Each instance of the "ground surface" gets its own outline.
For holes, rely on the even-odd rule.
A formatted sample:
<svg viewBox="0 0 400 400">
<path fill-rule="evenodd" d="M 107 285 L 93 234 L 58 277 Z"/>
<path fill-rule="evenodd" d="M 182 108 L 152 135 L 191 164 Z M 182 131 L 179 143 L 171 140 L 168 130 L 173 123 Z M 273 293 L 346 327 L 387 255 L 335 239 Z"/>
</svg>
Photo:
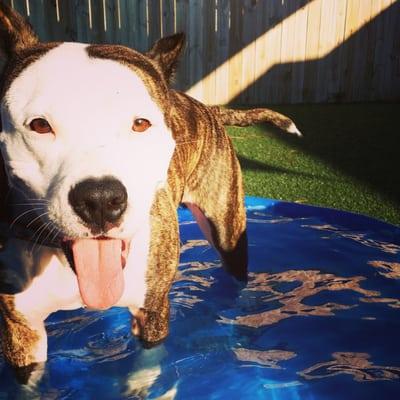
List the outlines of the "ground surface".
<svg viewBox="0 0 400 400">
<path fill-rule="evenodd" d="M 266 125 L 244 128 L 229 127 L 228 131 L 233 140 L 244 172 L 246 194 L 318 205 L 347 210 L 368 215 L 400 226 L 400 131 L 399 126 L 400 104 L 351 104 L 349 105 L 300 105 L 271 107 L 292 117 L 305 137 L 301 139 L 278 133 L 279 131 Z"/>
</svg>

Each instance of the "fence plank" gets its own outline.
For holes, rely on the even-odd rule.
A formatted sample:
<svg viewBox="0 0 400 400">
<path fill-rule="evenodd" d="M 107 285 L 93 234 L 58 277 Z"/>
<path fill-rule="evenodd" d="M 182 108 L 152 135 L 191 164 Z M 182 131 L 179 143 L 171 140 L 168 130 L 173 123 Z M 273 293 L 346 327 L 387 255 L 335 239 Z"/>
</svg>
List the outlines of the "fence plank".
<svg viewBox="0 0 400 400">
<path fill-rule="evenodd" d="M 293 24 L 291 23 L 292 19 L 290 18 L 284 18 L 282 23 L 281 50 L 281 65 L 279 66 L 280 72 L 280 80 L 281 86 L 279 102 L 284 103 L 289 102 L 290 96 L 290 90 L 292 83 L 292 68 L 294 45 L 294 37 L 295 33 Z M 284 16 L 290 14 L 290 12 L 297 1 L 290 2 L 284 2 L 282 5 L 282 11 Z"/>
<path fill-rule="evenodd" d="M 335 54 L 336 55 L 331 57 L 331 75 L 328 84 L 328 99 L 331 101 L 340 101 L 343 95 L 340 91 L 340 83 L 342 78 L 344 65 L 344 55 L 343 47 L 340 45 L 344 42 L 347 0 L 337 0 L 335 3 L 335 10 L 336 20 L 333 45 Z"/>
<path fill-rule="evenodd" d="M 203 22 L 203 27 L 207 27 L 207 29 L 202 29 L 202 35 L 203 37 L 201 54 L 202 52 L 203 73 L 206 77 L 203 82 L 203 94 L 202 99 L 208 104 L 214 103 L 216 97 L 215 84 L 216 52 L 217 52 L 216 43 L 215 18 L 216 4 L 215 0 L 204 1 L 202 18 Z"/>
<path fill-rule="evenodd" d="M 42 22 L 46 21 L 45 20 L 45 15 L 44 0 L 35 0 L 37 1 L 30 2 L 29 7 L 30 14 L 29 17 L 31 22 L 32 20 L 32 24 L 37 27 L 36 30 L 37 35 L 38 35 L 43 41 L 46 35 L 46 28 Z"/>
<path fill-rule="evenodd" d="M 204 4 L 202 0 L 191 0 L 189 3 L 189 15 L 188 56 L 190 65 L 189 74 L 189 81 L 195 84 L 190 92 L 191 95 L 197 99 L 202 100 L 204 93 L 204 86 L 201 81 L 204 75 L 203 74 L 203 19 L 198 17 L 203 14 L 203 10 Z"/>
<path fill-rule="evenodd" d="M 243 47 L 243 21 L 242 17 L 243 7 L 242 2 L 236 2 L 231 0 L 230 13 L 230 24 L 229 47 L 229 54 L 231 58 L 229 60 L 229 76 L 228 85 L 230 98 L 236 98 L 239 93 L 240 95 L 242 84 L 242 55 L 241 50 Z"/>
<path fill-rule="evenodd" d="M 398 15 L 400 11 L 400 3 L 397 1 L 392 1 L 391 6 L 393 12 L 384 15 L 385 38 L 383 46 L 384 68 L 384 72 L 383 91 L 390 94 L 394 87 L 392 82 L 396 82 L 396 74 L 398 82 L 399 57 L 399 53 L 392 53 L 396 48 L 396 44 L 399 40 L 399 36 L 395 37 L 395 32 L 398 31 L 398 26 L 396 30 L 396 22 L 399 23 Z M 397 99 L 400 99 L 400 93 L 397 92 Z M 397 38 L 392 42 L 389 38 Z M 396 92 L 392 94 L 396 97 Z M 397 59 L 397 65 L 395 64 Z M 398 42 L 397 47 L 398 49 Z"/>
<path fill-rule="evenodd" d="M 184 53 L 181 58 L 178 68 L 176 79 L 177 87 L 182 90 L 187 90 L 191 86 L 189 69 L 190 70 L 189 54 L 190 50 L 189 37 L 189 6 L 187 0 L 176 0 L 176 21 L 175 23 L 177 32 L 184 32 L 186 35 L 186 44 Z"/>
<path fill-rule="evenodd" d="M 162 33 L 161 31 L 162 36 L 167 36 L 172 34 L 176 32 L 175 25 L 175 1 L 167 0 L 161 0 L 162 10 L 162 22 L 161 20 Z"/>
<path fill-rule="evenodd" d="M 243 0 L 243 15 L 242 13 L 243 27 L 242 40 L 245 47 L 242 51 L 242 62 L 241 75 L 242 73 L 241 81 L 242 93 L 237 99 L 237 103 L 248 104 L 254 103 L 255 91 L 254 85 L 255 77 L 255 60 L 257 56 L 256 53 L 256 42 L 257 26 L 254 22 L 256 19 L 257 8 L 257 3 L 252 0 Z"/>
<path fill-rule="evenodd" d="M 76 23 L 77 40 L 84 43 L 89 43 L 89 5 L 87 0 L 75 0 L 70 3 L 72 3 L 72 7 L 75 13 Z"/>
<path fill-rule="evenodd" d="M 374 89 L 371 85 L 372 80 L 373 82 L 374 66 L 373 62 L 374 58 L 374 51 L 376 40 L 376 33 L 377 35 L 376 26 L 374 23 L 370 23 L 368 22 L 373 21 L 376 10 L 374 5 L 375 1 L 371 1 L 369 10 L 368 21 L 364 28 L 365 32 L 364 36 L 365 38 L 364 65 L 362 76 L 362 80 L 359 89 L 360 89 L 359 98 L 362 99 L 370 100 L 374 93 Z"/>
<path fill-rule="evenodd" d="M 140 49 L 139 40 L 139 13 L 138 0 L 121 0 L 121 17 L 123 29 L 123 44 L 134 49 Z"/>
<path fill-rule="evenodd" d="M 352 72 L 355 70 L 355 58 L 356 44 L 353 35 L 357 32 L 356 25 L 357 27 L 359 9 L 360 7 L 360 0 L 354 0 L 348 1 L 347 8 L 346 20 L 345 33 L 345 37 L 347 40 L 345 59 L 346 61 L 346 67 L 344 71 L 344 82 L 346 87 L 342 89 L 345 94 L 345 100 L 350 100 L 355 91 L 351 89 L 354 87 L 353 83 L 354 79 L 357 79 L 357 76 L 353 76 Z M 351 88 L 350 90 L 346 89 L 347 88 Z"/>
<path fill-rule="evenodd" d="M 314 102 L 316 99 L 316 92 L 315 88 L 318 81 L 318 68 L 317 64 L 319 47 L 319 36 L 321 24 L 321 7 L 322 5 L 320 1 L 313 1 L 308 7 L 308 21 L 306 43 L 306 52 L 305 59 L 309 60 L 306 64 L 304 70 L 303 102 Z"/>
<path fill-rule="evenodd" d="M 120 38 L 118 32 L 119 31 L 118 26 L 118 7 L 117 0 L 104 0 L 104 8 L 103 13 L 104 11 L 105 39 L 105 43 L 111 43 L 120 44 Z"/>
<path fill-rule="evenodd" d="M 391 5 L 396 9 L 392 14 L 391 12 L 391 17 L 393 20 L 392 24 L 394 28 L 393 32 L 392 37 L 396 39 L 392 41 L 392 45 L 390 70 L 388 76 L 388 83 L 389 87 L 387 91 L 391 99 L 400 100 L 400 39 L 400 3 L 398 2 Z"/>
<path fill-rule="evenodd" d="M 364 80 L 366 65 L 365 65 L 368 36 L 368 32 L 366 28 L 362 28 L 353 33 L 354 48 L 353 69 L 350 75 L 354 77 L 352 81 L 352 90 L 351 97 L 358 101 L 363 97 L 361 91 L 364 84 Z M 362 0 L 358 9 L 358 15 L 356 16 L 357 26 L 363 26 L 370 21 L 371 13 L 371 0 Z"/>
<path fill-rule="evenodd" d="M 271 26 L 269 16 L 270 15 L 269 10 L 271 2 L 259 2 L 257 5 L 257 9 L 255 21 L 255 27 L 256 31 L 254 67 L 254 86 L 254 98 L 253 102 L 259 104 L 268 102 L 269 91 L 268 80 L 269 75 L 268 71 L 271 67 L 270 58 L 270 49 L 268 46 L 268 39 Z"/>
<path fill-rule="evenodd" d="M 150 48 L 150 41 L 149 36 L 150 32 L 149 13 L 149 4 L 148 0 L 139 0 L 138 5 L 139 30 L 139 34 L 138 49 L 141 51 L 145 51 Z"/>
<path fill-rule="evenodd" d="M 157 40 L 161 38 L 161 13 L 160 0 L 148 0 L 148 14 L 149 22 L 148 20 L 149 34 L 149 43 L 150 45 L 154 44 Z"/>
<path fill-rule="evenodd" d="M 229 42 L 230 18 L 230 0 L 217 0 L 217 30 L 218 36 L 217 40 L 216 63 L 218 67 L 215 73 L 215 97 L 213 103 L 216 104 L 220 103 L 225 104 L 229 102 Z"/>
<path fill-rule="evenodd" d="M 308 9 L 305 5 L 299 9 L 297 11 L 295 15 L 294 28 L 295 35 L 294 42 L 294 51 L 293 62 L 294 62 L 292 70 L 293 82 L 291 86 L 290 103 L 297 103 L 301 102 L 304 83 L 304 63 L 306 51 L 306 44 Z"/>
<path fill-rule="evenodd" d="M 319 59 L 318 66 L 316 98 L 317 103 L 328 97 L 328 87 L 327 83 L 331 78 L 331 58 L 328 53 L 334 48 L 335 42 L 336 15 L 335 10 L 336 0 L 328 0 L 321 3 L 321 21 L 330 21 L 330 24 L 325 24 L 321 23 L 320 28 L 317 59 Z"/>
</svg>

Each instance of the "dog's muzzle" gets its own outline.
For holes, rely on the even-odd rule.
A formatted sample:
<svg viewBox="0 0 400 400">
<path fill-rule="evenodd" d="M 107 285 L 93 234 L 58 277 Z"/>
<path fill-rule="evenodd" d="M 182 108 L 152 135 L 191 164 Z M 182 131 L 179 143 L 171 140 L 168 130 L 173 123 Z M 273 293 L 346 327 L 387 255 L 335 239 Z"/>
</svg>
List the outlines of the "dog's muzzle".
<svg viewBox="0 0 400 400">
<path fill-rule="evenodd" d="M 83 301 L 86 306 L 96 309 L 106 309 L 116 304 L 123 294 L 124 288 L 124 278 L 123 271 L 129 251 L 130 239 L 125 239 L 109 237 L 107 233 L 113 228 L 121 225 L 123 215 L 127 208 L 128 195 L 125 186 L 118 180 L 110 175 L 100 178 L 90 178 L 77 183 L 69 192 L 68 199 L 71 206 L 74 211 L 91 231 L 94 237 L 65 238 L 62 247 L 71 265 L 76 273 L 80 292 Z"/>
<path fill-rule="evenodd" d="M 127 207 L 128 194 L 125 187 L 117 178 L 107 176 L 102 178 L 92 178 L 82 181 L 77 184 L 70 190 L 68 199 L 70 204 L 75 212 L 82 220 L 88 228 L 95 232 L 106 232 L 113 227 L 117 226 L 121 223 L 121 218 Z"/>
</svg>

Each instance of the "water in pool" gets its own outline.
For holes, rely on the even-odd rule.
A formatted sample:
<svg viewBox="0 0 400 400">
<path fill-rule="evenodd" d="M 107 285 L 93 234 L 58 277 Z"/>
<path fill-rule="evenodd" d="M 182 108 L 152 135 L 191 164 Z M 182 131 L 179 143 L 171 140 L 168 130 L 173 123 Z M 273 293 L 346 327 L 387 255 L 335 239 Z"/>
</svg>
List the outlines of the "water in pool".
<svg viewBox="0 0 400 400">
<path fill-rule="evenodd" d="M 250 278 L 247 286 L 236 284 L 222 269 L 216 253 L 205 241 L 188 211 L 180 210 L 182 252 L 178 274 L 170 295 L 172 307 L 169 337 L 163 344 L 146 351 L 130 333 L 130 315 L 124 308 L 114 308 L 105 312 L 90 312 L 82 310 L 55 313 L 46 321 L 49 338 L 49 361 L 31 377 L 31 384 L 21 386 L 15 381 L 13 373 L 0 356 L 0 398 L 81 399 L 278 399 L 397 399 L 400 388 L 400 228 L 352 214 L 300 205 L 250 198 L 247 203 L 248 207 L 250 263 Z"/>
</svg>

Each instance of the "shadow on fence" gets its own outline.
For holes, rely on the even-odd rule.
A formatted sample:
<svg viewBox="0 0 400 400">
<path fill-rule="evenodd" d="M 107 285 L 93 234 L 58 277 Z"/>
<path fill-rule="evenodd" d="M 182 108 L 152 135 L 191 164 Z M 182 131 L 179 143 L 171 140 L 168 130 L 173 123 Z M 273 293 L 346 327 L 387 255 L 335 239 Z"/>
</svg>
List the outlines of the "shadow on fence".
<svg viewBox="0 0 400 400">
<path fill-rule="evenodd" d="M 258 103 L 278 104 L 284 103 L 392 100 L 398 96 L 400 77 L 399 41 L 400 33 L 400 5 L 398 1 L 377 2 L 310 0 L 128 0 L 7 0 L 22 14 L 27 15 L 41 38 L 46 41 L 74 41 L 123 44 L 144 52 L 159 38 L 177 31 L 187 33 L 188 43 L 177 74 L 177 87 L 184 91 L 199 85 L 199 90 L 193 94 L 205 103 L 222 103 L 233 102 L 245 104 Z M 329 50 L 330 54 L 321 56 L 321 51 Z M 359 34 L 354 32 L 364 25 Z"/>
<path fill-rule="evenodd" d="M 313 103 L 328 102 L 339 103 L 353 101 L 357 99 L 363 101 L 372 101 L 376 99 L 395 100 L 400 100 L 400 39 L 394 40 L 400 37 L 400 2 L 395 2 L 353 34 L 339 46 L 324 57 L 304 61 L 276 64 L 237 96 L 231 100 L 231 104 L 251 104 L 251 99 L 255 98 L 254 104 L 265 103 L 271 104 L 298 103 L 300 99 L 304 103 Z M 271 87 L 271 94 L 266 93 L 264 99 L 256 96 L 256 87 Z M 302 93 L 298 91 L 302 86 Z M 299 79 L 304 84 L 299 84 Z"/>
</svg>

